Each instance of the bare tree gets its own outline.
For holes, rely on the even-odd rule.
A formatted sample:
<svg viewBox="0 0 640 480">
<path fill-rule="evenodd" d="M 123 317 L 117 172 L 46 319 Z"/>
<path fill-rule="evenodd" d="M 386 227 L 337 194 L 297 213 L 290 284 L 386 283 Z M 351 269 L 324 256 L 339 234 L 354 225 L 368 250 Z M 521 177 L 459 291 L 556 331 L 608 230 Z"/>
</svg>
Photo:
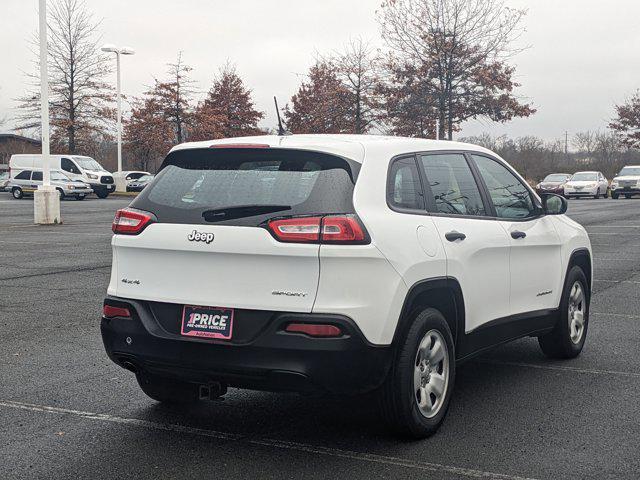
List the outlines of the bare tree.
<svg viewBox="0 0 640 480">
<path fill-rule="evenodd" d="M 462 121 L 471 118 L 485 117 L 495 121 L 505 121 L 517 116 L 528 116 L 536 111 L 529 105 L 521 104 L 513 94 L 513 89 L 519 85 L 512 79 L 514 71 L 505 61 L 517 51 L 512 45 L 522 32 L 522 20 L 526 12 L 506 7 L 503 0 L 384 0 L 378 15 L 383 37 L 395 57 L 396 77 L 404 70 L 405 82 L 412 83 L 422 90 L 423 101 L 432 109 L 436 110 L 440 120 L 440 136 L 452 139 L 452 133 Z"/>
<path fill-rule="evenodd" d="M 377 118 L 380 105 L 377 95 L 380 82 L 379 63 L 375 49 L 367 42 L 359 38 L 352 39 L 341 51 L 337 51 L 330 57 L 323 60 L 333 64 L 337 75 L 349 93 L 347 96 L 348 108 L 353 119 L 353 133 L 360 134 L 368 132 Z"/>
<path fill-rule="evenodd" d="M 85 150 L 99 138 L 108 137 L 113 120 L 113 111 L 112 107 L 113 95 L 111 87 L 105 82 L 105 78 L 111 71 L 109 60 L 99 49 L 100 37 L 98 30 L 100 22 L 94 20 L 82 0 L 59 0 L 52 3 L 48 17 L 48 60 L 51 139 L 55 147 L 73 153 Z M 40 129 L 40 76 L 34 73 L 29 75 L 34 90 L 18 100 L 22 113 L 18 116 L 16 129 Z M 40 42 L 36 36 L 34 47 Z M 39 60 L 34 62 L 39 70 Z"/>
<path fill-rule="evenodd" d="M 572 140 L 573 145 L 580 153 L 584 153 L 587 157 L 587 158 L 591 158 L 597 146 L 597 134 L 592 131 L 577 132 Z"/>
<path fill-rule="evenodd" d="M 188 128 L 192 125 L 193 115 L 193 107 L 191 103 L 195 92 L 194 87 L 194 83 L 189 77 L 192 68 L 184 63 L 182 59 L 182 52 L 179 52 L 175 62 L 168 64 L 168 77 L 166 81 L 155 80 L 154 94 L 166 120 L 172 124 L 175 135 L 175 139 L 176 143 L 181 143 L 186 140 L 188 133 Z"/>
</svg>

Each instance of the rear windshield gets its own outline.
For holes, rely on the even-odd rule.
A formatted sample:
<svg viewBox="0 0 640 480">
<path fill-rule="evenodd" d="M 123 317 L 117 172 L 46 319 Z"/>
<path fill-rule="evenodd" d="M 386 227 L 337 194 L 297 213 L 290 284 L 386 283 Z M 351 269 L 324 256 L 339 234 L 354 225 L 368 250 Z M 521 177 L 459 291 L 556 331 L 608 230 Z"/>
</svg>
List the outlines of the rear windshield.
<svg viewBox="0 0 640 480">
<path fill-rule="evenodd" d="M 327 213 L 353 213 L 352 198 L 358 164 L 328 154 L 305 151 L 277 149 L 194 149 L 176 151 L 169 155 L 153 181 L 133 203 L 132 207 L 154 213 L 160 222 L 177 223 L 195 223 L 255 226 L 270 218 L 297 215 L 309 215 Z"/>
</svg>

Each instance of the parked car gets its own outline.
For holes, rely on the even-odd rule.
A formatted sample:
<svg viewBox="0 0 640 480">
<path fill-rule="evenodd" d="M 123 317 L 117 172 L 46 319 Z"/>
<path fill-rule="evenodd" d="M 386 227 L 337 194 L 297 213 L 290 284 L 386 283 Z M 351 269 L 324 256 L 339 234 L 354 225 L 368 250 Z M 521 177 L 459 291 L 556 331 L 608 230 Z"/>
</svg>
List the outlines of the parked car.
<svg viewBox="0 0 640 480">
<path fill-rule="evenodd" d="M 374 136 L 296 135 L 251 137 L 181 144 L 171 150 L 154 181 L 126 208 L 116 212 L 114 222 L 112 273 L 101 321 L 102 341 L 111 360 L 134 373 L 143 392 L 156 401 L 176 403 L 219 397 L 230 386 L 255 389 L 349 393 L 376 392 L 386 421 L 401 432 L 419 438 L 435 433 L 445 416 L 455 383 L 456 363 L 517 337 L 536 336 L 544 354 L 554 358 L 574 358 L 582 351 L 588 326 L 592 275 L 591 246 L 585 229 L 565 215 L 567 200 L 548 193 L 540 198 L 515 170 L 491 151 L 476 145 L 444 141 Z"/>
<path fill-rule="evenodd" d="M 99 198 L 106 198 L 109 194 L 115 190 L 114 180 L 113 176 L 102 167 L 97 161 L 90 157 L 74 155 L 50 155 L 50 169 L 55 170 L 64 171 L 67 176 L 73 180 L 79 180 L 84 183 L 89 184 L 92 189 Z M 24 170 L 34 170 L 42 169 L 42 155 L 38 154 L 17 154 L 11 156 L 9 164 L 12 177 L 17 175 Z"/>
<path fill-rule="evenodd" d="M 8 191 L 7 187 L 9 183 L 10 176 L 8 171 L 2 171 L 4 172 L 0 172 L 0 192 L 4 192 Z"/>
<path fill-rule="evenodd" d="M 552 193 L 560 195 L 564 195 L 564 185 L 568 180 L 571 176 L 571 174 L 561 173 L 555 173 L 546 176 L 542 181 L 536 185 L 536 191 L 538 194 L 547 193 Z"/>
<path fill-rule="evenodd" d="M 127 186 L 127 191 L 132 192 L 140 192 L 152 181 L 155 176 L 148 174 L 140 177 L 136 180 L 130 181 Z"/>
<path fill-rule="evenodd" d="M 61 199 L 69 197 L 73 197 L 78 200 L 82 200 L 93 191 L 89 185 L 71 178 L 61 171 L 52 170 L 50 173 L 50 182 L 58 191 Z M 11 178 L 8 188 L 15 199 L 20 199 L 24 196 L 33 194 L 43 182 L 43 174 L 42 170 L 21 170 L 16 176 Z"/>
<path fill-rule="evenodd" d="M 609 182 L 601 172 L 593 171 L 576 172 L 564 185 L 564 197 L 569 198 L 592 197 L 596 199 L 600 197 L 607 198 L 609 190 Z"/>
<path fill-rule="evenodd" d="M 111 175 L 115 178 L 123 177 L 128 185 L 133 181 L 137 181 L 140 178 L 145 175 L 149 175 L 151 173 L 144 171 L 123 171 L 121 172 L 115 172 Z"/>
<path fill-rule="evenodd" d="M 630 166 L 632 165 L 623 167 L 621 170 L 613 179 L 611 185 L 611 198 L 618 199 L 620 195 L 624 195 L 627 199 L 633 197 L 631 196 L 640 194 L 640 166 Z"/>
</svg>

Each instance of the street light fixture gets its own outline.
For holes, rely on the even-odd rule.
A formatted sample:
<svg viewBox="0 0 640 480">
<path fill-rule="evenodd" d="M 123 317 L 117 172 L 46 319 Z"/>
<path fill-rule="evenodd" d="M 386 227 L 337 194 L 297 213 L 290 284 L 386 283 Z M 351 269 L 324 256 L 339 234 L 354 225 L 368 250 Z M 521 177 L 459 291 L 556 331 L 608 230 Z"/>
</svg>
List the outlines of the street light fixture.
<svg viewBox="0 0 640 480">
<path fill-rule="evenodd" d="M 133 49 L 126 47 L 119 48 L 112 44 L 104 44 L 101 49 L 103 52 L 116 53 L 117 71 L 117 144 L 118 174 L 115 179 L 116 187 L 116 191 L 121 192 L 126 191 L 126 182 L 120 173 L 122 172 L 122 136 L 121 113 L 121 81 L 120 58 L 121 55 L 132 55 L 135 53 Z"/>
</svg>

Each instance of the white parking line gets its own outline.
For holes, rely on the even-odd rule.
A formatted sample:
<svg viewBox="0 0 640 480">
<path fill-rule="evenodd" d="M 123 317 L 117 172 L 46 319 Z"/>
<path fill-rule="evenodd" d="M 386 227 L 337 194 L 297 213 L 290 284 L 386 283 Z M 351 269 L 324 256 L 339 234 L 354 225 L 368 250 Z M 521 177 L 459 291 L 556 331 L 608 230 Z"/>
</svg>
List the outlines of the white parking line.
<svg viewBox="0 0 640 480">
<path fill-rule="evenodd" d="M 486 359 L 478 359 L 474 362 L 495 365 L 513 366 L 518 367 L 544 370 L 565 371 L 580 373 L 601 375 L 640 378 L 640 373 L 634 372 L 629 372 L 594 369 L 565 366 L 544 365 L 516 362 L 502 361 Z"/>
<path fill-rule="evenodd" d="M 640 315 L 636 315 L 622 314 L 614 313 L 594 312 L 590 312 L 590 315 L 612 316 L 617 317 L 627 318 L 636 319 L 640 319 Z"/>
<path fill-rule="evenodd" d="M 168 424 L 112 415 L 13 401 L 0 401 L 0 407 L 19 409 L 33 412 L 70 415 L 86 419 L 127 425 L 165 431 L 190 434 L 227 440 L 240 441 L 253 445 L 281 449 L 354 460 L 365 462 L 396 466 L 425 471 L 452 474 L 472 478 L 479 478 L 491 480 L 536 480 L 531 478 L 439 464 L 435 463 L 416 461 L 395 457 L 317 446 L 309 444 L 272 439 L 253 439 L 245 438 L 241 435 L 174 424 Z"/>
</svg>

